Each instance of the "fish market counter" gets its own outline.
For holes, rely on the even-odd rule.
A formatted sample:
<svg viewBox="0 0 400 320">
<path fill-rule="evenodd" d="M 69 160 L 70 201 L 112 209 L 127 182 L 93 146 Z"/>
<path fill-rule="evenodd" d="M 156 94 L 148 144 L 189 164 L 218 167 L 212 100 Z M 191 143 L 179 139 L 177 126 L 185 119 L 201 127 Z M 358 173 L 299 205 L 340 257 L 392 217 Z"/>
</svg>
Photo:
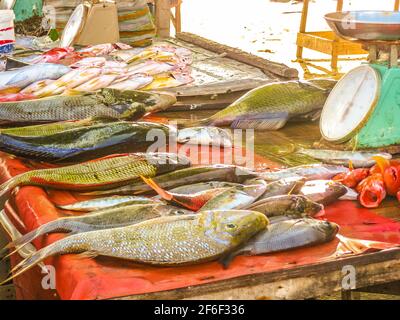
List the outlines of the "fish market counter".
<svg viewBox="0 0 400 320">
<path fill-rule="evenodd" d="M 368 243 L 357 242 L 358 248 L 351 248 L 336 239 L 326 244 L 274 254 L 250 257 L 237 256 L 226 270 L 217 262 L 203 264 L 187 267 L 151 267 L 103 257 L 94 259 L 77 255 L 67 255 L 46 259 L 45 264 L 50 267 L 50 276 L 41 273 L 41 269 L 37 266 L 14 279 L 17 299 L 187 299 L 191 298 L 204 299 L 297 299 L 317 297 L 341 290 L 343 284 L 350 283 L 351 290 L 400 280 L 400 249 L 393 249 L 377 252 L 369 252 Z M 36 187 L 27 186 L 19 189 L 10 199 L 6 207 L 7 215 L 23 234 L 63 215 L 54 205 L 70 203 L 85 198 L 63 191 L 49 191 Z M 353 202 L 343 201 L 327 207 L 324 218 L 339 224 L 341 236 L 373 241 L 380 241 L 400 244 L 400 222 L 359 207 Z M 28 169 L 32 165 L 0 153 L 0 174 L 2 182 Z M 58 234 L 52 234 L 33 241 L 35 248 L 41 248 L 62 237 Z M 12 255 L 10 264 L 14 266 L 22 259 L 17 255 Z M 344 253 L 349 250 L 364 254 L 335 256 L 339 252 Z M 348 281 L 347 273 L 355 271 L 355 282 Z"/>
</svg>

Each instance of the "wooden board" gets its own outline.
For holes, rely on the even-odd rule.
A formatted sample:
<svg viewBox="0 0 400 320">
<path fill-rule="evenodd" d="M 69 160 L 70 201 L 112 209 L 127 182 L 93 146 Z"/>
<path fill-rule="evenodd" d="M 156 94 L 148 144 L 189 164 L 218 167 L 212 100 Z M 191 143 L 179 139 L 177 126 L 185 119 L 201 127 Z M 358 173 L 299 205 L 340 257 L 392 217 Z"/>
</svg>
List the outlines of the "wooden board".
<svg viewBox="0 0 400 320">
<path fill-rule="evenodd" d="M 341 290 L 341 284 L 343 277 L 342 270 L 343 266 L 353 266 L 356 271 L 356 289 L 367 287 L 400 280 L 400 248 L 387 251 L 346 258 L 339 260 L 293 268 L 286 270 L 256 274 L 199 286 L 142 295 L 130 296 L 122 298 L 131 300 L 136 299 L 218 299 L 222 300 L 229 299 L 308 299 L 330 294 Z"/>
<path fill-rule="evenodd" d="M 168 39 L 156 40 L 155 45 L 165 44 L 185 48 L 191 51 L 193 56 L 193 62 L 191 66 L 194 82 L 188 85 L 178 87 L 169 89 L 162 89 L 162 91 L 171 93 L 177 95 L 178 101 L 177 110 L 190 110 L 193 105 L 203 108 L 220 108 L 229 104 L 238 98 L 238 95 L 232 95 L 232 93 L 240 92 L 242 94 L 261 85 L 281 80 L 273 75 L 267 75 L 258 68 L 226 57 L 222 54 L 218 54 L 200 47 L 194 44 L 172 38 Z M 173 106 L 170 110 L 174 110 Z"/>
</svg>

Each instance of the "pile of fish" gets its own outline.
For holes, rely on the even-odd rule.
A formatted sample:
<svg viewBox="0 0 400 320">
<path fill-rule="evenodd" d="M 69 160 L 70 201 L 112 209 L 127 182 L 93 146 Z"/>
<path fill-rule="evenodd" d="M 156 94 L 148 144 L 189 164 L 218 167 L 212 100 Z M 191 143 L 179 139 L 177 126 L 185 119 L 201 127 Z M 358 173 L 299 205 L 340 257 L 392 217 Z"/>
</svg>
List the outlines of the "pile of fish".
<svg viewBox="0 0 400 320">
<path fill-rule="evenodd" d="M 72 96 L 84 92 L 94 92 L 101 89 L 108 88 L 119 90 L 154 90 L 162 88 L 169 88 L 184 85 L 192 82 L 190 66 L 192 61 L 191 54 L 189 50 L 166 45 L 160 45 L 147 48 L 134 48 L 121 44 L 106 44 L 84 48 L 77 52 L 72 48 L 55 48 L 38 56 L 25 57 L 23 62 L 32 64 L 16 70 L 1 72 L 0 77 L 0 102 L 7 102 L 37 99 L 53 96 Z"/>
<path fill-rule="evenodd" d="M 30 255 L 14 268 L 11 278 L 17 276 L 51 256 L 72 253 L 84 253 L 87 257 L 104 256 L 129 260 L 137 263 L 164 266 L 175 266 L 188 265 L 218 260 L 227 268 L 236 255 L 256 255 L 320 244 L 332 240 L 338 231 L 338 225 L 315 218 L 323 213 L 324 204 L 334 202 L 347 193 L 347 189 L 337 182 L 324 183 L 325 189 L 312 192 L 307 184 L 314 179 L 331 178 L 340 173 L 348 173 L 348 169 L 342 166 L 324 165 L 305 166 L 271 173 L 258 173 L 247 168 L 231 165 L 211 165 L 191 167 L 188 159 L 174 154 L 156 153 L 121 155 L 64 167 L 29 171 L 13 178 L 0 187 L 4 201 L 10 191 L 19 186 L 32 185 L 71 191 L 91 191 L 92 195 L 104 194 L 99 198 L 56 206 L 61 210 L 78 212 L 82 215 L 59 218 L 13 240 L 3 251 L 11 249 L 11 254 L 21 251 L 36 238 L 51 233 L 68 233 L 66 237 Z"/>
</svg>

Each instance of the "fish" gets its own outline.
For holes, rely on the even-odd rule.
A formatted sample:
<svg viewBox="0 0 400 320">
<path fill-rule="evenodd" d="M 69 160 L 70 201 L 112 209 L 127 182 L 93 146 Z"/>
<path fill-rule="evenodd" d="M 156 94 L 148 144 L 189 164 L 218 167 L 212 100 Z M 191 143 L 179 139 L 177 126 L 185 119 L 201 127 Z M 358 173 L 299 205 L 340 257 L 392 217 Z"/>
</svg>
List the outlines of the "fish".
<svg viewBox="0 0 400 320">
<path fill-rule="evenodd" d="M 209 182 L 204 182 L 193 184 L 185 185 L 168 190 L 169 192 L 183 194 L 191 194 L 207 190 L 213 189 L 228 188 L 244 186 L 241 184 L 229 182 L 217 181 L 211 181 Z"/>
<path fill-rule="evenodd" d="M 173 193 L 166 191 L 162 188 L 155 182 L 151 179 L 142 177 L 143 181 L 151 187 L 155 191 L 160 195 L 162 199 L 174 205 L 177 205 L 182 207 L 193 211 L 197 211 L 201 209 L 208 201 L 227 189 L 211 189 L 202 191 L 192 194 L 183 194 Z"/>
<path fill-rule="evenodd" d="M 33 94 L 38 98 L 48 97 L 61 94 L 68 89 L 73 89 L 89 81 L 94 78 L 98 77 L 102 72 L 101 68 L 87 68 L 83 69 L 76 69 L 71 71 L 50 84 L 39 90 Z"/>
<path fill-rule="evenodd" d="M 154 76 L 160 74 L 161 74 L 172 71 L 174 68 L 174 66 L 170 64 L 150 60 L 132 66 L 128 68 L 127 74 L 129 75 L 144 74 L 150 76 Z"/>
<path fill-rule="evenodd" d="M 290 120 L 299 119 L 303 119 L 309 116 L 313 117 L 315 114 L 320 112 L 330 92 L 336 83 L 336 81 L 320 79 L 305 81 L 296 81 L 278 82 L 270 83 L 254 89 L 250 91 L 227 107 L 208 118 L 197 121 L 187 122 L 190 126 L 198 125 L 229 126 L 233 128 L 268 130 L 279 130 Z"/>
<path fill-rule="evenodd" d="M 139 75 L 134 75 L 129 77 L 129 78 L 122 81 L 114 81 L 112 84 L 108 85 L 108 88 L 120 90 L 137 90 L 142 88 L 149 84 L 153 81 L 153 77 L 148 75 L 138 74 Z"/>
<path fill-rule="evenodd" d="M 271 182 L 266 185 L 266 189 L 264 193 L 260 198 L 261 199 L 262 199 L 268 198 L 276 196 L 292 194 L 296 195 L 300 193 L 301 188 L 303 187 L 305 183 L 305 179 L 303 178 L 296 177 L 292 178 L 285 178 L 272 182 Z"/>
<path fill-rule="evenodd" d="M 215 192 L 214 196 L 201 207 L 200 211 L 223 210 L 239 210 L 247 207 L 256 201 L 265 191 L 267 185 L 265 181 L 258 179 L 252 179 L 252 180 L 245 181 L 249 184 L 243 186 L 233 187 L 221 192 Z"/>
<path fill-rule="evenodd" d="M 79 91 L 95 91 L 104 88 L 108 87 L 117 77 L 117 75 L 107 74 L 103 74 L 99 76 L 94 78 L 74 88 L 74 90 Z M 63 93 L 68 95 L 68 90 L 67 93 Z"/>
<path fill-rule="evenodd" d="M 330 179 L 340 173 L 345 173 L 350 172 L 348 168 L 344 166 L 331 165 L 325 164 L 312 164 L 308 165 L 304 165 L 281 170 L 265 172 L 260 174 L 260 177 L 267 181 L 275 181 L 286 178 L 303 178 L 306 180 L 323 180 Z"/>
<path fill-rule="evenodd" d="M 171 75 L 173 74 L 159 74 L 153 76 L 154 80 L 148 85 L 142 88 L 141 90 L 145 91 L 158 90 L 168 88 L 173 88 L 192 83 L 194 80 L 189 73 L 188 75 L 177 74 Z"/>
<path fill-rule="evenodd" d="M 257 177 L 257 173 L 247 168 L 233 165 L 217 164 L 213 165 L 209 165 L 186 168 L 155 177 L 153 179 L 160 187 L 167 190 L 173 188 L 190 184 L 202 182 L 218 181 L 229 182 L 234 182 L 238 183 L 243 182 L 248 179 Z M 123 187 L 114 189 L 84 193 L 86 195 L 111 195 L 115 194 L 124 195 L 140 194 L 153 191 L 153 189 L 143 181 L 137 181 Z"/>
<path fill-rule="evenodd" d="M 301 194 L 305 196 L 309 199 L 313 201 L 321 204 L 325 206 L 329 205 L 335 202 L 343 196 L 347 194 L 347 189 L 344 185 L 339 182 L 337 182 L 330 180 L 315 180 L 313 181 L 309 181 L 305 183 L 301 190 Z"/>
<path fill-rule="evenodd" d="M 22 89 L 33 83 L 41 80 L 50 79 L 56 80 L 72 70 L 68 67 L 63 65 L 57 64 L 44 63 L 44 64 L 35 65 L 31 65 L 19 68 L 14 70 L 2 72 L 0 74 L 0 90 L 11 88 L 17 88 Z"/>
<path fill-rule="evenodd" d="M 167 153 L 134 153 L 122 155 L 114 155 L 88 162 L 56 168 L 32 170 L 15 176 L 4 183 L 0 187 L 0 203 L 4 204 L 6 199 L 14 188 L 22 186 L 31 185 L 51 188 L 65 190 L 86 191 L 110 188 L 123 185 L 135 180 L 141 176 L 152 177 L 156 175 L 184 168 L 190 165 L 189 159 L 182 155 Z"/>
<path fill-rule="evenodd" d="M 53 243 L 24 260 L 12 270 L 14 274 L 0 284 L 1 285 L 16 277 L 50 256 L 77 253 L 84 253 L 87 257 L 104 256 L 122 259 L 143 264 L 163 266 L 177 266 L 197 264 L 216 260 L 235 249 L 266 228 L 268 224 L 268 219 L 260 213 L 251 211 L 211 211 L 198 214 L 177 216 L 162 217 L 145 221 L 137 224 L 125 227 L 87 232 L 69 236 Z"/>
<path fill-rule="evenodd" d="M 304 218 L 300 219 L 293 219 L 271 224 L 265 229 L 252 238 L 244 246 L 219 260 L 226 269 L 234 258 L 238 255 L 254 256 L 295 249 L 303 247 L 313 246 L 329 242 L 333 240 L 338 232 L 339 228 L 337 224 L 327 221 L 322 221 L 314 219 Z"/>
<path fill-rule="evenodd" d="M 174 96 L 167 94 L 162 94 L 148 93 L 137 91 L 120 91 L 113 89 L 103 89 L 98 92 L 74 96 L 64 96 L 50 97 L 41 99 L 16 102 L 0 103 L 0 121 L 8 123 L 34 123 L 53 122 L 69 120 L 79 120 L 96 117 L 109 117 L 122 120 L 136 120 L 141 118 L 144 114 L 151 113 L 163 110 L 174 104 L 177 100 Z"/>
<path fill-rule="evenodd" d="M 51 50 L 47 51 L 42 54 L 36 59 L 35 59 L 33 63 L 37 64 L 42 63 L 55 63 L 60 60 L 66 57 L 66 56 L 74 51 L 74 47 L 68 47 L 64 48 L 52 48 Z"/>
<path fill-rule="evenodd" d="M 101 210 L 121 206 L 125 206 L 135 204 L 149 204 L 158 203 L 161 201 L 142 196 L 110 196 L 108 197 L 104 197 L 81 201 L 66 205 L 57 205 L 58 208 L 65 210 L 81 212 L 89 212 Z"/>
<path fill-rule="evenodd" d="M 96 124 L 79 128 L 71 129 L 50 135 L 31 137 L 20 137 L 10 136 L 5 133 L 0 133 L 0 150 L 14 155 L 39 161 L 63 163 L 72 163 L 78 161 L 80 162 L 94 159 L 114 153 L 123 153 L 144 151 L 155 142 L 148 138 L 148 134 L 154 130 L 158 130 L 162 132 L 167 136 L 176 128 L 161 124 L 146 122 L 132 122 L 118 121 L 116 122 L 108 122 Z"/>
<path fill-rule="evenodd" d="M 233 139 L 231 134 L 227 131 L 216 127 L 195 127 L 191 128 L 182 129 L 178 131 L 177 142 L 182 144 L 205 145 L 210 145 L 220 147 L 232 147 L 233 143 Z"/>
<path fill-rule="evenodd" d="M 392 155 L 388 153 L 378 153 L 358 151 L 347 151 L 329 150 L 309 149 L 305 149 L 301 148 L 296 152 L 314 158 L 328 164 L 349 166 L 350 160 L 354 168 L 367 168 L 371 167 L 377 163 L 372 157 L 379 156 L 388 160 L 392 159 Z"/>
<path fill-rule="evenodd" d="M 75 69 L 84 68 L 91 68 L 95 67 L 96 68 L 100 68 L 104 66 L 106 62 L 107 61 L 105 57 L 87 57 L 85 58 L 84 58 L 71 65 L 70 66 L 70 67 Z"/>
<path fill-rule="evenodd" d="M 21 89 L 20 93 L 25 94 L 33 94 L 38 91 L 49 85 L 55 81 L 56 80 L 46 79 L 44 80 L 40 80 L 33 83 L 28 86 L 22 90 Z"/>
<path fill-rule="evenodd" d="M 14 102 L 32 99 L 35 99 L 34 95 L 18 92 L 19 93 L 0 94 L 0 103 L 10 102 Z"/>
<path fill-rule="evenodd" d="M 164 216 L 173 215 L 194 214 L 192 212 L 169 206 L 162 204 L 152 203 L 154 204 L 137 204 L 114 208 L 107 209 L 80 216 L 75 216 L 60 218 L 49 222 L 9 243 L 6 247 L 1 250 L 0 254 L 14 247 L 17 249 L 9 254 L 11 255 L 16 252 L 29 243 L 41 236 L 52 233 L 64 233 L 75 234 L 98 230 L 108 229 L 121 227 L 136 224 L 148 220 Z"/>
<path fill-rule="evenodd" d="M 95 117 L 81 120 L 73 121 L 62 121 L 58 122 L 27 126 L 19 127 L 4 128 L 0 128 L 0 134 L 5 134 L 9 136 L 25 138 L 30 137 L 44 137 L 67 131 L 73 129 L 87 127 L 101 123 L 112 122 L 116 120 L 109 118 L 105 118 Z"/>
<path fill-rule="evenodd" d="M 260 212 L 264 214 L 268 217 L 281 216 L 292 216 L 297 218 L 300 217 L 310 216 L 312 217 L 324 210 L 324 206 L 311 200 L 304 196 L 300 195 L 287 195 L 283 196 L 278 196 L 262 199 L 253 203 L 244 209 L 252 210 Z"/>
</svg>

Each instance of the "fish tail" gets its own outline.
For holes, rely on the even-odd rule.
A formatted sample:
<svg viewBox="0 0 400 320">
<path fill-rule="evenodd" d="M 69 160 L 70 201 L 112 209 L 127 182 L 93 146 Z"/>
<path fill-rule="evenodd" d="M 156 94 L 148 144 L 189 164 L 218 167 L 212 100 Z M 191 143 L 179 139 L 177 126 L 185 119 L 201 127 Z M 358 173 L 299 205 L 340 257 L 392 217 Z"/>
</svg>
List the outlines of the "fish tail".
<svg viewBox="0 0 400 320">
<path fill-rule="evenodd" d="M 11 270 L 10 274 L 7 279 L 3 280 L 0 284 L 0 286 L 8 282 L 23 273 L 35 266 L 41 264 L 43 260 L 51 256 L 55 255 L 59 255 L 69 253 L 79 253 L 83 252 L 88 251 L 89 247 L 78 238 L 73 237 L 75 236 L 71 236 L 55 242 L 44 248 L 32 254 L 28 257 L 22 261 Z"/>
<path fill-rule="evenodd" d="M 34 240 L 39 237 L 48 233 L 63 232 L 78 232 L 83 230 L 88 231 L 89 228 L 83 228 L 88 225 L 67 218 L 63 219 L 59 219 L 45 224 L 34 230 L 33 230 L 11 242 L 4 248 L 0 251 L 3 252 L 14 247 L 16 249 L 5 257 L 12 255 L 18 251 L 26 245 Z"/>
<path fill-rule="evenodd" d="M 153 180 L 150 178 L 148 178 L 141 176 L 142 180 L 161 196 L 164 199 L 168 201 L 172 200 L 173 198 L 173 197 L 170 193 L 166 191 L 161 187 Z"/>
<path fill-rule="evenodd" d="M 36 265 L 40 264 L 43 260 L 52 255 L 57 253 L 58 249 L 58 246 L 51 245 L 47 247 L 40 250 L 28 257 L 22 261 L 12 269 L 9 276 L 4 280 L 0 282 L 0 286 L 1 286 L 10 281 L 16 277 L 30 269 Z"/>
</svg>

